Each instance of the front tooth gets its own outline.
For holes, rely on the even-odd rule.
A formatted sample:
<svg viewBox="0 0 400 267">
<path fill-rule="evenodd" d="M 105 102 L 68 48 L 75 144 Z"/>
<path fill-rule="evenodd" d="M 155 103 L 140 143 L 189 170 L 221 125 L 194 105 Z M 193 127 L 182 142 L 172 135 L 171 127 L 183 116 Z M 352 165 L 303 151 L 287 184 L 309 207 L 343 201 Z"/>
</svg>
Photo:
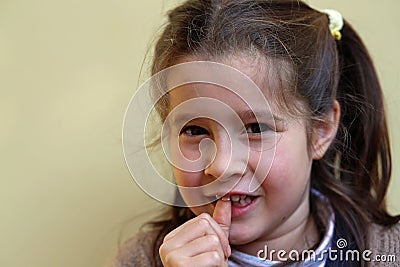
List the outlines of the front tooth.
<svg viewBox="0 0 400 267">
<path fill-rule="evenodd" d="M 233 195 L 229 198 L 231 198 L 231 200 L 236 202 L 240 200 L 240 196 L 238 195 Z"/>
<path fill-rule="evenodd" d="M 248 196 L 246 195 L 242 195 L 241 194 L 240 199 L 244 199 Z"/>
</svg>

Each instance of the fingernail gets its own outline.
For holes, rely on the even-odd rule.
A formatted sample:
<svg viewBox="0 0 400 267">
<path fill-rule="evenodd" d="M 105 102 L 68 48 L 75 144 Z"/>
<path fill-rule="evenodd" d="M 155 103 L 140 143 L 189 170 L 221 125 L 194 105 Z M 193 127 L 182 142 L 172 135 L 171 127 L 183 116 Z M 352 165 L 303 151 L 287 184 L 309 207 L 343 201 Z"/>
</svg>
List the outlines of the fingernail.
<svg viewBox="0 0 400 267">
<path fill-rule="evenodd" d="M 215 197 L 217 200 L 220 199 L 224 201 L 230 201 L 230 197 L 228 196 L 215 195 Z"/>
</svg>

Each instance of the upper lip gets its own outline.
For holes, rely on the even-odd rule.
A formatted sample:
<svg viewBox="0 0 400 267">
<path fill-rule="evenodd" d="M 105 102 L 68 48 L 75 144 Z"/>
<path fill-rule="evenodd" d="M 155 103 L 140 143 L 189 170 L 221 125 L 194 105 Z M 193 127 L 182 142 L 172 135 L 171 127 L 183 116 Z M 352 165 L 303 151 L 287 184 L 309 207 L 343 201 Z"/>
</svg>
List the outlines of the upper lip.
<svg viewBox="0 0 400 267">
<path fill-rule="evenodd" d="M 221 193 L 217 193 L 214 195 L 211 196 L 216 196 L 220 197 L 224 196 L 241 195 L 245 195 L 254 197 L 259 196 L 254 193 L 244 192 L 235 191 L 231 191 L 227 193 L 225 192 Z"/>
</svg>

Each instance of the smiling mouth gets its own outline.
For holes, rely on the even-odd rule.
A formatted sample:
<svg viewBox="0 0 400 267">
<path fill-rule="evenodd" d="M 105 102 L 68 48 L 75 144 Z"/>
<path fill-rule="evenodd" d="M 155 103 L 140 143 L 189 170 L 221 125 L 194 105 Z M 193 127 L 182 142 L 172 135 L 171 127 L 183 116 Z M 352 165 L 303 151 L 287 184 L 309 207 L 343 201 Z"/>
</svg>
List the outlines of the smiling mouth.
<svg viewBox="0 0 400 267">
<path fill-rule="evenodd" d="M 230 200 L 233 207 L 244 207 L 250 204 L 256 197 L 257 196 L 253 196 L 241 194 L 233 194 L 231 195 L 222 197 L 226 200 Z M 214 206 L 216 204 L 217 200 L 214 203 L 213 201 Z M 217 198 L 219 198 L 218 196 Z"/>
</svg>

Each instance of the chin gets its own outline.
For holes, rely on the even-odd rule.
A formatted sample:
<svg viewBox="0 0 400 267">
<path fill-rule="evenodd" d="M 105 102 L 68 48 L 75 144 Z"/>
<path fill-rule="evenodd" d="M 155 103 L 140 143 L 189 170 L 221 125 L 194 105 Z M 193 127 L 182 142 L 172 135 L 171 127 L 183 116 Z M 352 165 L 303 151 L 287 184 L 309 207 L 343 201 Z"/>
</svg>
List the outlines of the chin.
<svg viewBox="0 0 400 267">
<path fill-rule="evenodd" d="M 239 246 L 241 245 L 245 245 L 254 241 L 257 240 L 258 236 L 259 236 L 257 233 L 250 231 L 244 227 L 242 227 L 234 225 L 235 226 L 231 226 L 231 228 L 229 236 L 229 241 L 231 245 L 235 245 Z"/>
</svg>

